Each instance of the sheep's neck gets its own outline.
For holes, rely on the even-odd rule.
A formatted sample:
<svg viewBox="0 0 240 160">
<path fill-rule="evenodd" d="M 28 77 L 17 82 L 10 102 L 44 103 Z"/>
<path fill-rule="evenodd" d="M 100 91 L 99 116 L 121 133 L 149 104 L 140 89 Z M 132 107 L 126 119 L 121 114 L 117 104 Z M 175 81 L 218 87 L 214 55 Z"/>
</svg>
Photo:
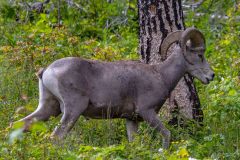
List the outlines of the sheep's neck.
<svg viewBox="0 0 240 160">
<path fill-rule="evenodd" d="M 172 53 L 161 65 L 159 65 L 158 69 L 160 74 L 161 74 L 163 78 L 164 76 L 163 80 L 169 91 L 170 92 L 174 89 L 180 80 L 184 75 L 186 72 L 186 62 L 184 58 L 183 54 L 182 54 L 178 52 L 174 52 L 176 53 Z"/>
</svg>

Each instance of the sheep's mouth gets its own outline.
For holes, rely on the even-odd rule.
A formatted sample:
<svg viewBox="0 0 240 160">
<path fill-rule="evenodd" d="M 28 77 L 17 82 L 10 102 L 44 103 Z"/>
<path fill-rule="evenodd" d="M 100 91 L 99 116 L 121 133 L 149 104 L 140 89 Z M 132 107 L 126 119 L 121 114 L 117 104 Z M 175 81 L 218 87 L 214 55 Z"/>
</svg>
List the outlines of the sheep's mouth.
<svg viewBox="0 0 240 160">
<path fill-rule="evenodd" d="M 206 77 L 203 81 L 202 79 L 202 83 L 204 84 L 208 84 L 214 79 L 210 79 Z"/>
<path fill-rule="evenodd" d="M 210 82 L 210 81 L 207 77 L 206 79 L 206 83 L 204 84 L 209 84 Z"/>
</svg>

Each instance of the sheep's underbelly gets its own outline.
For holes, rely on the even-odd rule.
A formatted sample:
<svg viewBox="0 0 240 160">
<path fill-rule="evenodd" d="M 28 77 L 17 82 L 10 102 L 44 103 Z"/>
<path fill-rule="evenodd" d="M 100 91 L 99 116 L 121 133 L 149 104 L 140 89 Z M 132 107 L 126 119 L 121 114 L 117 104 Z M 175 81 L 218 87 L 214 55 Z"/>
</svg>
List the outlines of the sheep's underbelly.
<svg viewBox="0 0 240 160">
<path fill-rule="evenodd" d="M 89 105 L 87 109 L 81 114 L 87 118 L 100 119 L 117 118 L 124 118 L 136 120 L 141 118 L 135 113 L 135 112 L 132 107 L 126 108 L 126 106 L 103 106 L 99 107 L 93 106 L 92 104 L 90 105 Z"/>
</svg>

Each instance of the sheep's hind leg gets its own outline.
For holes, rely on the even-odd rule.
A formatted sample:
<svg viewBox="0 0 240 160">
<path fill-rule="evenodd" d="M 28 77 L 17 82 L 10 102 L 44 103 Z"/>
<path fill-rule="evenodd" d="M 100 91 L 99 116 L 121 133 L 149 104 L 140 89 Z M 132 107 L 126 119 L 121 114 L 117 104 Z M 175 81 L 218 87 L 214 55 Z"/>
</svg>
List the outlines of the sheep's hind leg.
<svg viewBox="0 0 240 160">
<path fill-rule="evenodd" d="M 163 124 L 158 117 L 155 111 L 153 110 L 145 110 L 143 111 L 142 111 L 138 114 L 153 128 L 154 128 L 162 134 L 163 138 L 163 147 L 164 149 L 168 149 L 170 144 L 171 133 L 170 132 Z"/>
<path fill-rule="evenodd" d="M 52 134 L 52 137 L 57 137 L 58 139 L 62 139 L 72 128 L 79 117 L 84 111 L 87 107 L 89 102 L 89 98 L 81 96 L 72 96 L 71 99 L 69 98 L 65 101 L 63 102 L 64 106 L 64 112 L 59 125 L 56 127 Z"/>
<path fill-rule="evenodd" d="M 128 141 L 131 142 L 132 142 L 134 138 L 134 134 L 136 134 L 138 129 L 138 122 L 132 120 L 126 119 L 126 125 L 127 131 Z"/>
<path fill-rule="evenodd" d="M 37 109 L 32 113 L 26 117 L 18 121 L 19 122 L 24 122 L 24 131 L 26 131 L 30 128 L 29 127 L 34 120 L 39 121 L 44 121 L 48 120 L 51 116 L 57 116 L 61 113 L 60 106 L 59 102 L 53 94 L 49 92 L 47 88 L 43 85 L 41 79 L 39 82 L 39 104 Z"/>
</svg>

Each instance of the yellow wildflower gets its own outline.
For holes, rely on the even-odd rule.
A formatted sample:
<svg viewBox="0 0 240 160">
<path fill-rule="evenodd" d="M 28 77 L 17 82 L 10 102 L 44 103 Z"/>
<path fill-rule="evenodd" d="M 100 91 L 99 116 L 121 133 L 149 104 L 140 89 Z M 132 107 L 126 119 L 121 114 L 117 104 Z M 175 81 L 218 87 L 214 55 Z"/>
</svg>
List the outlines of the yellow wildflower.
<svg viewBox="0 0 240 160">
<path fill-rule="evenodd" d="M 179 155 L 182 159 L 183 158 L 189 157 L 189 154 L 186 148 L 181 148 L 178 152 L 178 157 Z"/>
<path fill-rule="evenodd" d="M 0 51 L 4 52 L 5 53 L 11 51 L 12 47 L 10 46 L 2 46 L 1 48 L 0 46 Z"/>
</svg>

